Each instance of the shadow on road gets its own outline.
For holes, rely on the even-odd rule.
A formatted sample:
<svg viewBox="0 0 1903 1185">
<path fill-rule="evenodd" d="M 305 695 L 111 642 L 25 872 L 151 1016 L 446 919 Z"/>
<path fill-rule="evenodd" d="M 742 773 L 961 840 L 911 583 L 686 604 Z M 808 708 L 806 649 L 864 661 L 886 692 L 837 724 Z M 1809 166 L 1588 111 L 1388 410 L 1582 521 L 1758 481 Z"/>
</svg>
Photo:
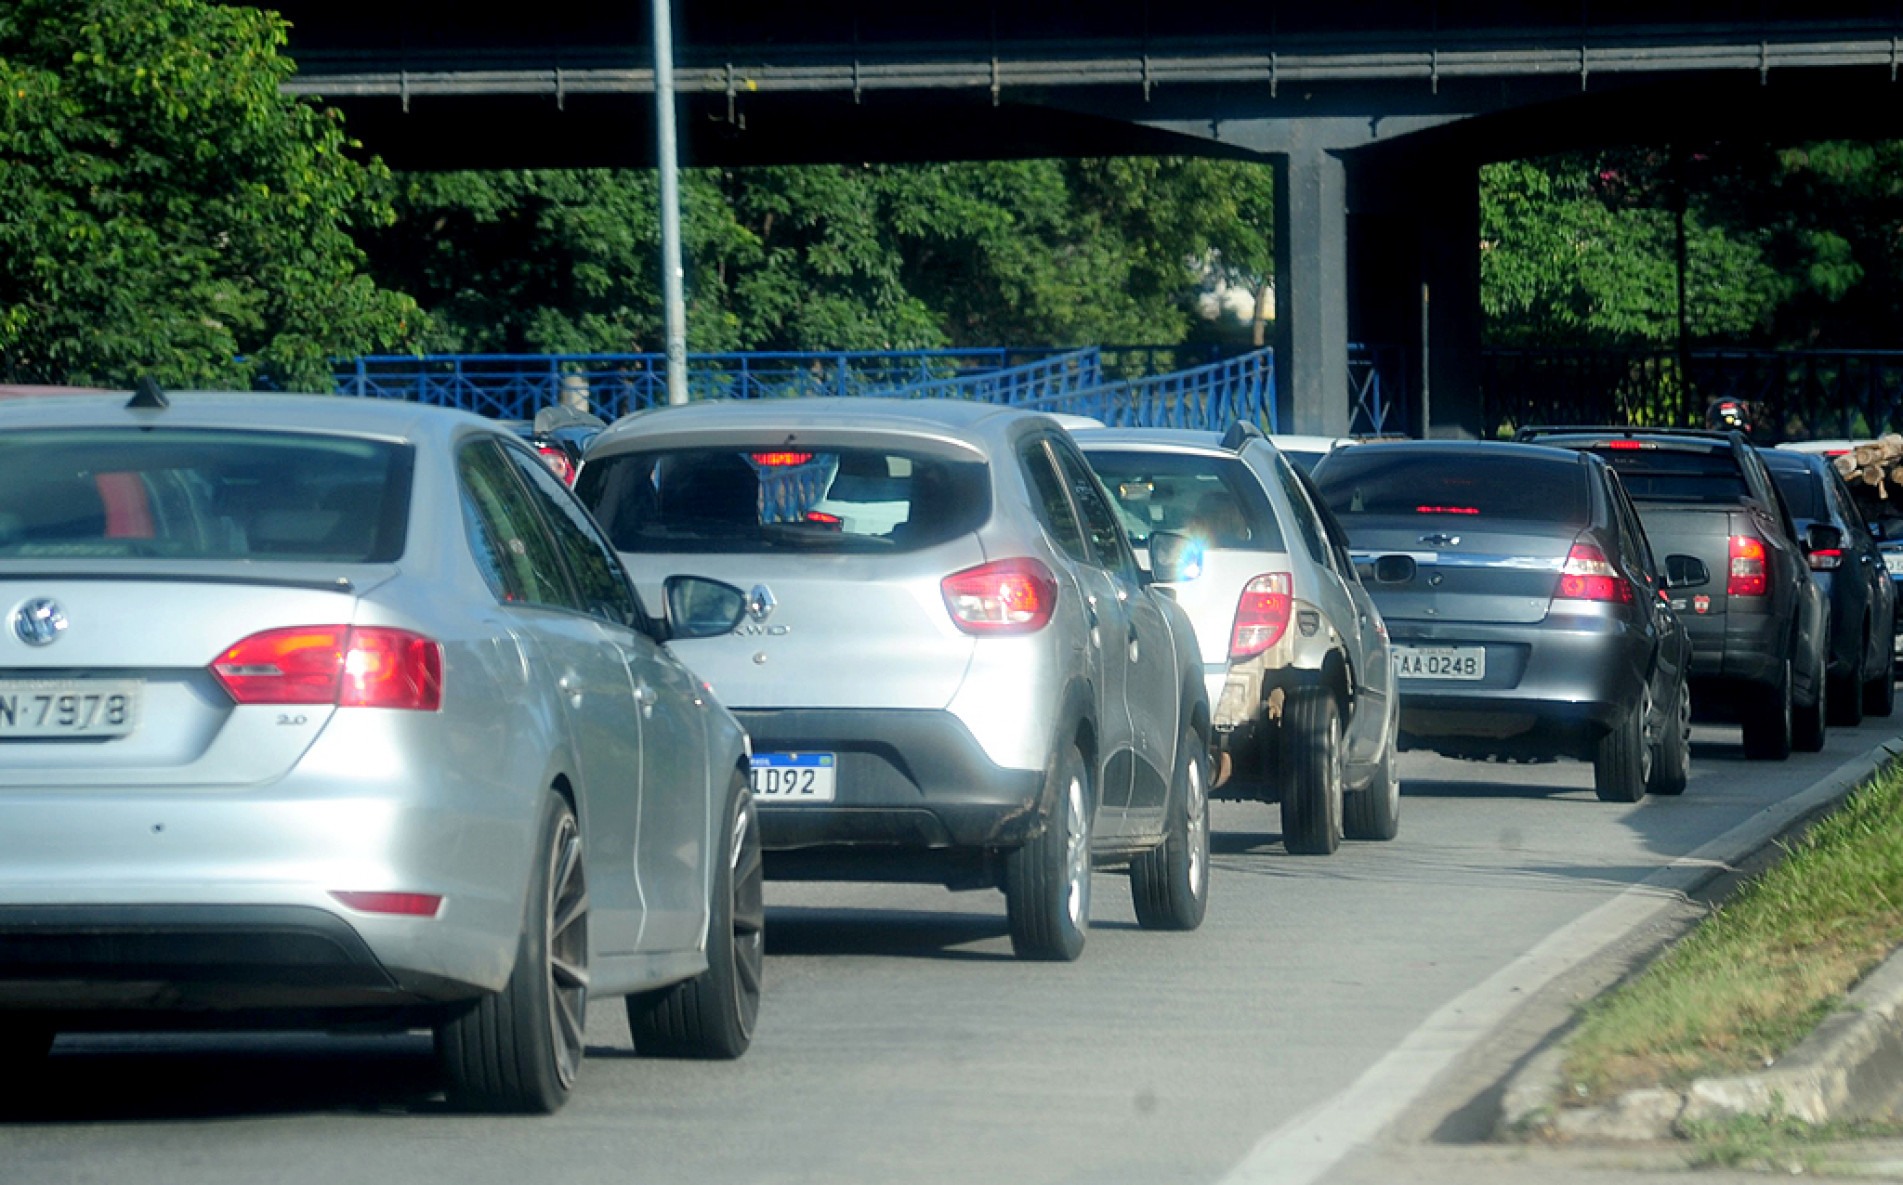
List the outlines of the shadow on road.
<svg viewBox="0 0 1903 1185">
<path fill-rule="evenodd" d="M 958 913 L 840 907 L 805 907 L 773 906 L 768 910 L 767 949 L 768 955 L 872 955 L 888 957 L 1011 961 L 1014 956 L 1008 951 L 959 949 L 971 944 L 1004 937 L 1008 934 L 1004 913 Z"/>
<path fill-rule="evenodd" d="M 10 1124 L 236 1118 L 332 1111 L 409 1114 L 445 1111 L 440 1080 L 427 1036 L 331 1039 L 301 1035 L 222 1035 L 189 1039 L 65 1037 L 30 1085 L 19 1079 L 0 1084 L 0 1127 Z M 232 1040 L 252 1045 L 269 1039 L 274 1048 L 232 1048 Z"/>
<path fill-rule="evenodd" d="M 1542 784 L 1537 782 L 1502 782 L 1425 779 L 1407 779 L 1402 782 L 1402 798 L 1486 799 L 1509 798 L 1571 800 L 1600 807 L 1591 786 Z M 1492 770 L 1512 769 L 1512 766 L 1489 765 Z M 1548 769 L 1550 765 L 1538 765 L 1529 768 Z"/>
</svg>

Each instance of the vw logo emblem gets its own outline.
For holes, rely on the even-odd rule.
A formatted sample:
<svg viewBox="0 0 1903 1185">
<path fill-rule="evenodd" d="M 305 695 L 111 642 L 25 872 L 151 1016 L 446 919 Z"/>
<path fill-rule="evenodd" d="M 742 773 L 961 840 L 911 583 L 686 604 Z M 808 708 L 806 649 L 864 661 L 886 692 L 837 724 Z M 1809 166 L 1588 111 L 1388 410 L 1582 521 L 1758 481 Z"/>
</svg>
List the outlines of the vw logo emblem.
<svg viewBox="0 0 1903 1185">
<path fill-rule="evenodd" d="M 749 594 L 746 607 L 748 615 L 758 622 L 764 622 L 776 608 L 777 601 L 765 584 L 755 585 Z"/>
<path fill-rule="evenodd" d="M 55 641 L 68 625 L 68 619 L 57 603 L 49 598 L 37 598 L 27 602 L 15 611 L 13 618 L 14 631 L 20 639 L 30 645 L 45 646 Z"/>
</svg>

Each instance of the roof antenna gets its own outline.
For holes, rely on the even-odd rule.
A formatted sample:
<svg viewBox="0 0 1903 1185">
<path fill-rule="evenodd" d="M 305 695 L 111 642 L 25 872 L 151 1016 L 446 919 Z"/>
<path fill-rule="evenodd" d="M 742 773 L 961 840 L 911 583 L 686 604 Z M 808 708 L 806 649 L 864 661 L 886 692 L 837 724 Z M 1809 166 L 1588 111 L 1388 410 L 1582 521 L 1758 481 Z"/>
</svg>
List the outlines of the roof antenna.
<svg viewBox="0 0 1903 1185">
<path fill-rule="evenodd" d="M 127 409 L 148 410 L 161 410 L 169 407 L 169 401 L 156 380 L 148 374 L 141 377 L 136 384 L 134 394 L 126 405 Z"/>
</svg>

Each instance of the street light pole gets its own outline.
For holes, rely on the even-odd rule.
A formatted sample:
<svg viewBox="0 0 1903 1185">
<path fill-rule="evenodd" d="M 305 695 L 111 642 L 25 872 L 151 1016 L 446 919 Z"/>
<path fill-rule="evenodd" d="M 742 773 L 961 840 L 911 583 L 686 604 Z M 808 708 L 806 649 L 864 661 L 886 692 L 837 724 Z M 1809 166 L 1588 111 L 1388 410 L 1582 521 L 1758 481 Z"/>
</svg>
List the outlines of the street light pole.
<svg viewBox="0 0 1903 1185">
<path fill-rule="evenodd" d="M 651 0 L 653 29 L 657 134 L 656 139 L 656 162 L 659 175 L 663 299 L 664 303 L 667 400 L 671 406 L 688 403 L 686 332 L 682 256 L 671 11 L 671 0 Z"/>
</svg>

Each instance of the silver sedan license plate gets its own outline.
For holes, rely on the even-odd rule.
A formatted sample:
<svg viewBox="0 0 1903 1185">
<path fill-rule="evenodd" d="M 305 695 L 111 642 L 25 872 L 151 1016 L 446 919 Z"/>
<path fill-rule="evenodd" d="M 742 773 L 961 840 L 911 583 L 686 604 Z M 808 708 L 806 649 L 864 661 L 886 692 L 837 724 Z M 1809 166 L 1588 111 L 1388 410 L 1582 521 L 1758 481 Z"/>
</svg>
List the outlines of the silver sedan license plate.
<svg viewBox="0 0 1903 1185">
<path fill-rule="evenodd" d="M 751 779 L 754 796 L 760 801 L 779 804 L 831 803 L 835 797 L 836 755 L 831 753 L 754 753 L 751 763 Z"/>
<path fill-rule="evenodd" d="M 18 739 L 105 739 L 129 735 L 138 725 L 141 683 L 135 680 L 22 680 L 0 680 L 0 741 Z"/>
<path fill-rule="evenodd" d="M 1485 678 L 1485 647 L 1430 647 L 1396 646 L 1394 650 L 1397 673 L 1402 678 L 1446 679 L 1468 681 L 1479 681 Z"/>
</svg>

